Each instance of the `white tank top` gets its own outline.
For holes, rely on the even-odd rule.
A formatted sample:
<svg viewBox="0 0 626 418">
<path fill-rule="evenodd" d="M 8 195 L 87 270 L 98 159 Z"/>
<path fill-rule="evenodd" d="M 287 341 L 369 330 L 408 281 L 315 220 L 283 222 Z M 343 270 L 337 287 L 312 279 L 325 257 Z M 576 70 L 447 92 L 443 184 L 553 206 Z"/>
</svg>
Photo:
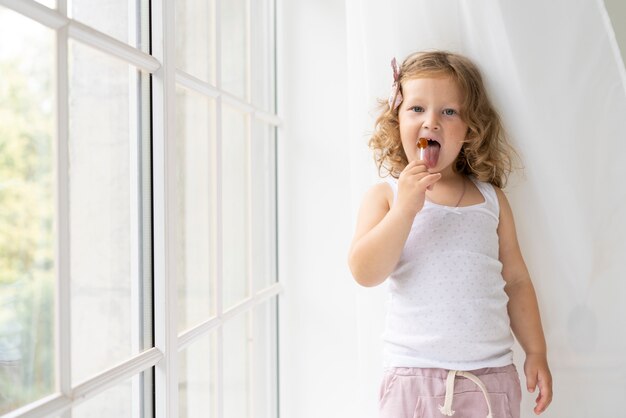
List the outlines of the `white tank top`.
<svg viewBox="0 0 626 418">
<path fill-rule="evenodd" d="M 415 219 L 399 260 L 388 280 L 390 291 L 385 331 L 382 336 L 384 343 L 383 359 L 385 367 L 432 367 L 453 370 L 473 370 L 486 367 L 501 367 L 513 363 L 512 349 L 513 341 L 507 309 L 508 297 L 504 289 L 498 242 L 499 205 L 495 190 L 491 184 L 472 179 L 484 197 L 484 202 L 476 205 L 455 208 L 436 204 L 427 200 Z M 393 189 L 395 202 L 397 195 L 397 179 L 390 178 L 386 181 Z"/>
</svg>

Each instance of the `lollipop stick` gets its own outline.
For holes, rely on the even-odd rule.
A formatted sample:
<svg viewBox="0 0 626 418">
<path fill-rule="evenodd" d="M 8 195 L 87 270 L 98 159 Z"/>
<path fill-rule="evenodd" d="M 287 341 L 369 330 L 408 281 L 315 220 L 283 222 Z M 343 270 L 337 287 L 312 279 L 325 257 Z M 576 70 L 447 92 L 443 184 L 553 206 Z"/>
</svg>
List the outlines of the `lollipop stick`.
<svg viewBox="0 0 626 418">
<path fill-rule="evenodd" d="M 417 145 L 420 150 L 420 160 L 424 160 L 424 152 L 425 150 L 428 146 L 428 140 L 425 138 L 419 138 L 417 142 Z"/>
</svg>

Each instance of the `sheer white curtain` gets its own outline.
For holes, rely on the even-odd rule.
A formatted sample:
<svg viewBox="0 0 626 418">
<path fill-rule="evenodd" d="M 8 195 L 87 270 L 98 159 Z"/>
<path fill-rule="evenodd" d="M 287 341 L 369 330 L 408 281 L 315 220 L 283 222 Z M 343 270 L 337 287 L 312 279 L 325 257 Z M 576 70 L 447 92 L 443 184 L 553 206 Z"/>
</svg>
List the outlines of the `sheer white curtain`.
<svg viewBox="0 0 626 418">
<path fill-rule="evenodd" d="M 600 0 L 515 2 L 455 0 L 424 1 L 406 0 L 346 0 L 349 116 L 352 200 L 354 217 L 364 191 L 378 179 L 366 143 L 375 119 L 375 98 L 387 96 L 392 79 L 389 62 L 394 55 L 400 61 L 412 51 L 427 49 L 447 49 L 469 56 L 480 66 L 491 95 L 525 167 L 517 172 L 505 189 L 515 212 L 519 240 L 538 294 L 554 380 L 555 399 L 545 417 L 626 417 L 626 410 L 615 407 L 626 392 L 626 307 L 623 301 L 626 295 L 626 186 L 626 79 L 624 67 L 604 5 Z M 358 289 L 360 399 L 360 417 L 376 417 L 376 397 L 381 369 L 379 336 L 383 325 L 385 289 Z M 535 395 L 525 392 L 521 416 L 531 418 Z M 522 375 L 523 352 L 516 346 L 515 360 Z"/>
</svg>

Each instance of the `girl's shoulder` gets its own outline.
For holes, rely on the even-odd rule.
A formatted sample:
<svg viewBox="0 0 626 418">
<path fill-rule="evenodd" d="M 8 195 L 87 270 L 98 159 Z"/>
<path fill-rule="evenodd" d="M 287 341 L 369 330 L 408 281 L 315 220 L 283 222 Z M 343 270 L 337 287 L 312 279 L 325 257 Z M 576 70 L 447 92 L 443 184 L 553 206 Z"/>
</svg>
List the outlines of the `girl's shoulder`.
<svg viewBox="0 0 626 418">
<path fill-rule="evenodd" d="M 485 200 L 485 205 L 491 208 L 497 218 L 500 218 L 501 207 L 506 204 L 507 204 L 505 195 L 501 188 L 489 182 L 481 181 L 474 177 L 470 177 L 473 182 L 479 190 L 483 196 Z"/>
<path fill-rule="evenodd" d="M 496 198 L 498 187 L 489 182 L 479 180 L 474 176 L 468 176 L 468 177 L 480 191 L 483 195 L 487 195 L 491 197 Z"/>
<path fill-rule="evenodd" d="M 363 197 L 357 218 L 355 233 L 353 243 L 357 241 L 362 236 L 374 227 L 384 218 L 391 208 L 390 202 L 393 198 L 393 193 L 388 184 L 381 182 L 370 187 Z"/>
<path fill-rule="evenodd" d="M 508 198 L 507 198 L 506 194 L 500 187 L 490 184 L 489 184 L 493 190 L 493 192 L 496 197 L 498 204 L 499 207 L 505 207 L 509 206 Z"/>
<path fill-rule="evenodd" d="M 360 212 L 366 214 L 386 214 L 391 208 L 395 199 L 396 192 L 393 185 L 389 183 L 386 179 L 383 179 L 375 183 L 365 192 L 361 201 Z"/>
<path fill-rule="evenodd" d="M 384 203 L 388 211 L 393 204 L 395 198 L 397 187 L 397 180 L 391 178 L 389 179 L 385 178 L 370 187 L 370 188 L 366 194 L 365 199 L 371 203 L 383 205 Z"/>
<path fill-rule="evenodd" d="M 506 196 L 500 187 L 499 187 L 494 184 L 476 179 L 476 177 L 470 177 L 478 189 L 484 194 L 486 194 L 493 198 L 499 205 L 502 203 L 502 199 L 506 199 Z"/>
</svg>

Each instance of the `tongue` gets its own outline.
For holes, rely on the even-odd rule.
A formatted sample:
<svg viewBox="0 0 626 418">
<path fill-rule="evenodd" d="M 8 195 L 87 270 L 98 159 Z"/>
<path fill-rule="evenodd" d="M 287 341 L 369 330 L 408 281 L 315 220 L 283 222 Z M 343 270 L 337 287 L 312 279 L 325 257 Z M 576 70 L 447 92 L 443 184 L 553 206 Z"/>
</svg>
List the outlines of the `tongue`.
<svg viewBox="0 0 626 418">
<path fill-rule="evenodd" d="M 424 153 L 424 157 L 427 163 L 428 168 L 432 168 L 435 167 L 438 161 L 440 149 L 440 145 L 430 144 L 429 145 L 425 150 Z"/>
</svg>

